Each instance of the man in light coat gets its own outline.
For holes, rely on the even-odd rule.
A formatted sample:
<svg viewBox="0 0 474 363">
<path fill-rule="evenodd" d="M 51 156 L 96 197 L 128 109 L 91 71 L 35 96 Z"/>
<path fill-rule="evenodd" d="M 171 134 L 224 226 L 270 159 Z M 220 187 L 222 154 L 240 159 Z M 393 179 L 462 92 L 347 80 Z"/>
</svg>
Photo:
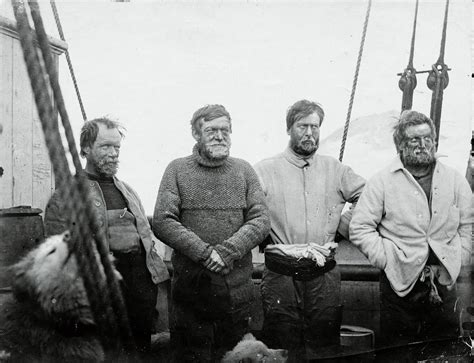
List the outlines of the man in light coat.
<svg viewBox="0 0 474 363">
<path fill-rule="evenodd" d="M 472 217 L 471 190 L 466 180 L 453 169 L 441 163 L 435 155 L 436 130 L 431 119 L 421 113 L 409 110 L 402 113 L 399 121 L 395 127 L 393 136 L 398 155 L 393 162 L 369 180 L 354 211 L 350 227 L 350 239 L 367 257 L 372 264 L 382 270 L 380 285 L 381 293 L 381 317 L 382 343 L 400 343 L 442 336 L 458 337 L 460 303 L 457 305 L 456 282 L 462 266 L 470 266 L 471 250 L 471 227 Z"/>
</svg>

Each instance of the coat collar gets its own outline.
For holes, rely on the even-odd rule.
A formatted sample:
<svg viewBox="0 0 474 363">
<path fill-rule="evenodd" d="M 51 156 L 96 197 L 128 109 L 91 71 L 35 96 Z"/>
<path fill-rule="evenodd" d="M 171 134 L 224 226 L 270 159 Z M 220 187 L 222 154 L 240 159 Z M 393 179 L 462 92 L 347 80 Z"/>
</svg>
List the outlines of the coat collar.
<svg viewBox="0 0 474 363">
<path fill-rule="evenodd" d="M 299 168 L 301 168 L 312 165 L 315 161 L 315 157 L 317 150 L 314 154 L 307 158 L 304 158 L 300 156 L 293 151 L 290 146 L 287 146 L 287 147 L 283 153 L 284 157 L 292 164 L 298 167 Z"/>
</svg>

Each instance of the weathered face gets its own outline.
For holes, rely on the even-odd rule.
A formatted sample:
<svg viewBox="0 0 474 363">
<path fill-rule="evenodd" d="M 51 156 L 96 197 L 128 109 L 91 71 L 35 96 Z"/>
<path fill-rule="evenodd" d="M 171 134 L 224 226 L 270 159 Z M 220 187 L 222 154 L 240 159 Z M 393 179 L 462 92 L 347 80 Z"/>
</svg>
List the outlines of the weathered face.
<svg viewBox="0 0 474 363">
<path fill-rule="evenodd" d="M 319 146 L 320 122 L 320 118 L 317 113 L 313 113 L 303 118 L 302 118 L 294 123 L 288 132 L 290 136 L 290 146 L 293 150 L 293 151 L 302 156 L 308 156 L 314 153 Z"/>
<path fill-rule="evenodd" d="M 428 124 L 422 124 L 420 125 L 409 126 L 405 131 L 405 136 L 401 143 L 400 151 L 401 159 L 404 165 L 413 167 L 422 166 L 427 166 L 434 162 L 435 158 L 435 142 L 432 136 L 431 129 Z"/>
<path fill-rule="evenodd" d="M 117 128 L 107 128 L 104 124 L 99 124 L 99 129 L 97 137 L 92 147 L 88 147 L 84 148 L 88 165 L 87 168 L 91 168 L 91 171 L 97 174 L 110 177 L 115 175 L 118 169 L 119 159 L 118 159 L 120 151 L 122 136 Z"/>
<path fill-rule="evenodd" d="M 201 121 L 196 130 L 193 130 L 193 136 L 198 143 L 198 147 L 201 153 L 208 158 L 212 160 L 222 160 L 228 157 L 231 144 L 231 140 L 230 136 L 231 132 L 231 124 L 229 120 L 226 116 L 224 116 L 208 121 Z"/>
</svg>

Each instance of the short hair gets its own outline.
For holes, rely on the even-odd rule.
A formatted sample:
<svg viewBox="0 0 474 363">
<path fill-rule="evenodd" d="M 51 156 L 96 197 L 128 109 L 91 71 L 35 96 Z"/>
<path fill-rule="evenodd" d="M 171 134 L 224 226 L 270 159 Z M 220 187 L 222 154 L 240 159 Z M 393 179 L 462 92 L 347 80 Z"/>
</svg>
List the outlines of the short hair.
<svg viewBox="0 0 474 363">
<path fill-rule="evenodd" d="M 300 100 L 295 103 L 288 109 L 286 118 L 287 130 L 289 130 L 295 122 L 316 112 L 320 119 L 320 126 L 322 123 L 325 115 L 324 111 L 322 107 L 319 103 L 306 100 Z"/>
<path fill-rule="evenodd" d="M 81 129 L 80 136 L 80 155 L 85 157 L 84 147 L 92 147 L 97 137 L 99 129 L 99 124 L 105 125 L 108 129 L 112 129 L 117 128 L 122 138 L 124 137 L 124 133 L 125 129 L 121 124 L 106 117 L 102 117 L 87 121 L 83 125 Z"/>
<path fill-rule="evenodd" d="M 435 126 L 432 120 L 427 116 L 419 112 L 411 110 L 406 110 L 401 113 L 399 120 L 394 127 L 393 138 L 397 151 L 399 153 L 401 144 L 406 136 L 406 129 L 411 126 L 426 124 L 430 127 L 432 136 L 435 141 L 436 137 L 436 131 Z"/>
<path fill-rule="evenodd" d="M 196 124 L 201 121 L 210 121 L 217 118 L 224 116 L 228 118 L 229 122 L 231 122 L 231 118 L 229 113 L 224 106 L 217 104 L 213 104 L 211 105 L 206 105 L 202 107 L 195 111 L 190 122 L 191 123 L 191 127 L 193 131 L 197 131 Z"/>
</svg>

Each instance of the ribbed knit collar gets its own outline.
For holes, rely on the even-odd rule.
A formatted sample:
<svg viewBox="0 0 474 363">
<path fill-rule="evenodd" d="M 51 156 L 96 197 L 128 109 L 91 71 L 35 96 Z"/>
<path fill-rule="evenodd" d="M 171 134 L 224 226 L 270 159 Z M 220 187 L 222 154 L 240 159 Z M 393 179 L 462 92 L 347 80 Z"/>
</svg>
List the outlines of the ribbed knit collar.
<svg viewBox="0 0 474 363">
<path fill-rule="evenodd" d="M 211 168 L 215 168 L 223 166 L 228 160 L 228 158 L 227 158 L 220 160 L 212 160 L 203 155 L 202 156 L 199 152 L 198 146 L 199 145 L 195 144 L 192 152 L 193 156 L 197 163 L 203 166 Z"/>
</svg>

